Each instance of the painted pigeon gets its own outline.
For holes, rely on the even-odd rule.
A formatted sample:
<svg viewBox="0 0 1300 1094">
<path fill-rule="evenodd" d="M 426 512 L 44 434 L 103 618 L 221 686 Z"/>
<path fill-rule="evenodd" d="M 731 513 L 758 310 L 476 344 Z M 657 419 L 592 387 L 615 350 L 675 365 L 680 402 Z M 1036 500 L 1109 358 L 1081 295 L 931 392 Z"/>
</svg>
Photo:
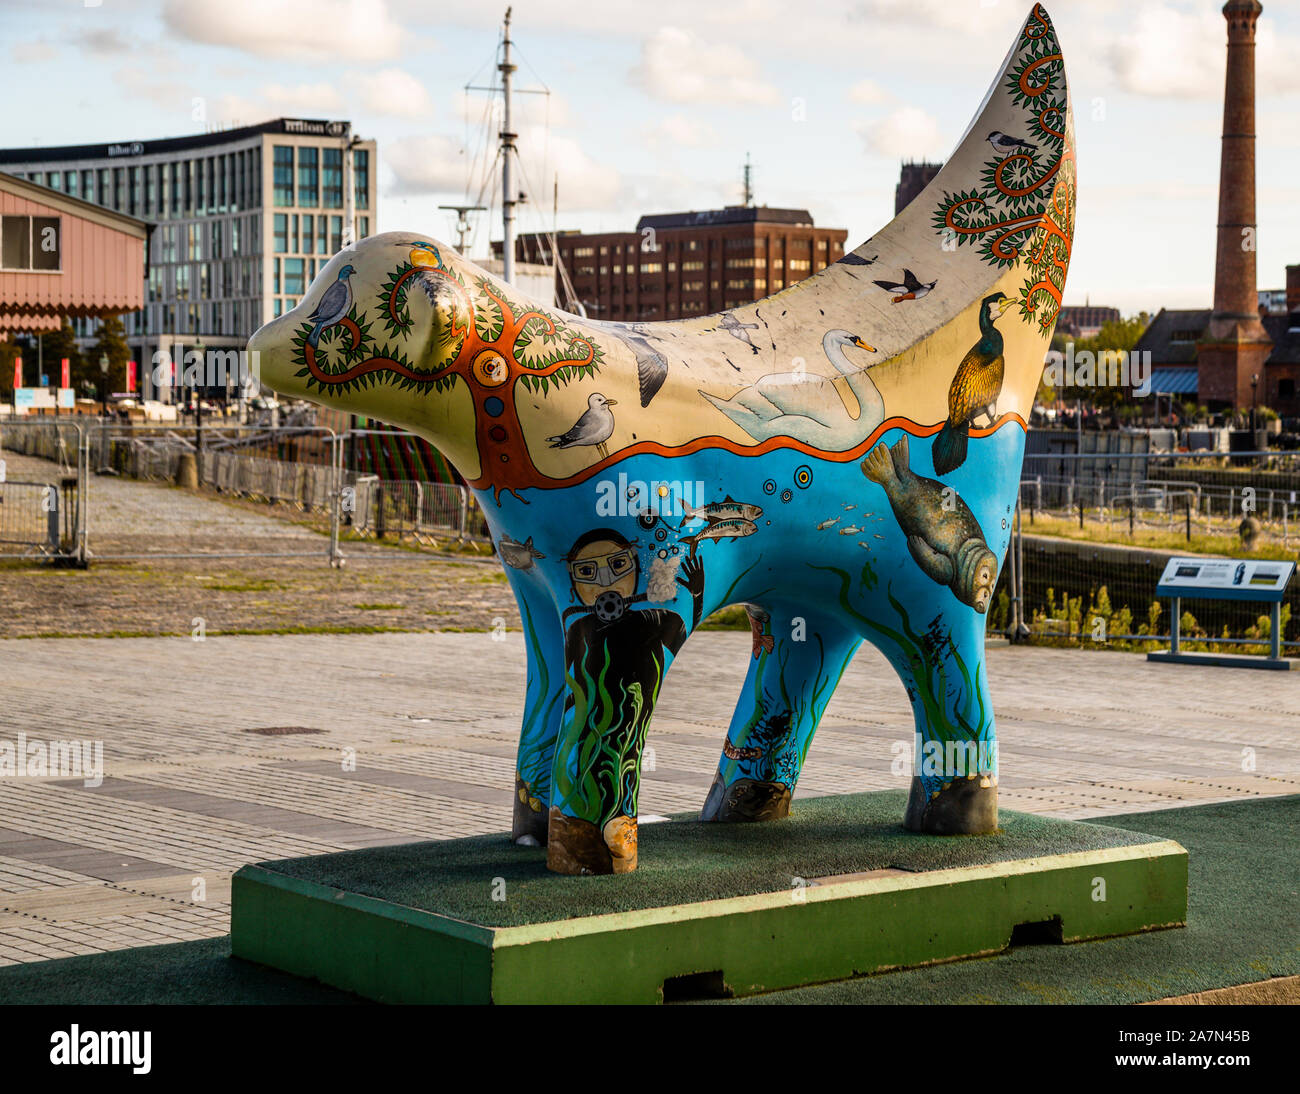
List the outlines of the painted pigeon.
<svg viewBox="0 0 1300 1094">
<path fill-rule="evenodd" d="M 314 348 L 317 347 L 322 333 L 346 317 L 352 306 L 353 298 L 349 278 L 356 272 L 352 264 L 347 264 L 339 271 L 337 281 L 326 289 L 309 319 L 315 324 L 306 341 Z"/>
<path fill-rule="evenodd" d="M 546 438 L 552 448 L 565 448 L 577 446 L 595 446 L 602 459 L 609 454 L 605 445 L 614 430 L 614 415 L 608 408 L 617 404 L 616 400 L 607 399 L 602 393 L 592 393 L 588 400 L 588 408 L 568 431 L 563 434 Z"/>
</svg>

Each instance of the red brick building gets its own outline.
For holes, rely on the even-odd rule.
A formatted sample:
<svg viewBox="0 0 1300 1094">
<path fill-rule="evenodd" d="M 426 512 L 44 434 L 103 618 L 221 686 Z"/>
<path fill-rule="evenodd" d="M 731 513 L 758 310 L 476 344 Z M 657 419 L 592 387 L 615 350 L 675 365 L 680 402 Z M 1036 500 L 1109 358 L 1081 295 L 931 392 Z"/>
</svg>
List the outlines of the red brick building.
<svg viewBox="0 0 1300 1094">
<path fill-rule="evenodd" d="M 1154 391 L 1189 396 L 1212 409 L 1246 409 L 1264 404 L 1286 416 L 1300 415 L 1296 387 L 1300 377 L 1300 266 L 1287 266 L 1284 314 L 1261 314 L 1256 265 L 1255 88 L 1254 52 L 1256 25 L 1263 6 L 1258 0 L 1228 0 L 1222 9 L 1227 25 L 1227 51 L 1213 309 L 1209 310 L 1161 310 L 1134 349 L 1152 353 Z"/>
<path fill-rule="evenodd" d="M 563 271 L 557 268 L 557 298 L 567 310 L 579 311 L 578 304 L 594 319 L 623 321 L 672 319 L 721 311 L 756 301 L 804 279 L 842 257 L 847 230 L 816 227 L 809 211 L 733 205 L 720 210 L 642 216 L 635 231 L 597 234 L 559 232 L 555 245 Z M 532 262 L 551 262 L 549 235 L 526 235 L 517 240 L 517 259 Z"/>
</svg>

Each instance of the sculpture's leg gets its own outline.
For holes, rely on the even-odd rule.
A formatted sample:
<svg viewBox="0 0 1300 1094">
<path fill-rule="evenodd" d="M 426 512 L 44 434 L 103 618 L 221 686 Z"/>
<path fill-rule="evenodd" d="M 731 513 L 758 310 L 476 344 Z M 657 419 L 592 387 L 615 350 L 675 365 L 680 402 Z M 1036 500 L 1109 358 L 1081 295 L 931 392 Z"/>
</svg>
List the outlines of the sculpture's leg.
<svg viewBox="0 0 1300 1094">
<path fill-rule="evenodd" d="M 902 658 L 892 657 L 912 699 L 916 733 L 913 776 L 904 822 L 906 829 L 933 834 L 987 834 L 997 829 L 997 756 L 995 726 L 985 664 L 985 616 L 963 607 L 926 623 L 921 634 L 907 619 L 899 636 Z"/>
<path fill-rule="evenodd" d="M 700 816 L 704 821 L 757 821 L 785 818 L 810 741 L 839 679 L 863 639 L 838 621 L 786 610 L 749 608 L 753 637 L 752 658 L 742 694 L 731 722 L 717 772 Z"/>
<path fill-rule="evenodd" d="M 525 705 L 517 755 L 512 827 L 512 839 L 517 843 L 536 846 L 546 843 L 551 790 L 550 785 L 556 738 L 560 727 L 565 687 L 563 637 L 553 600 L 543 583 L 507 569 L 521 614 L 527 654 L 527 675 Z"/>
<path fill-rule="evenodd" d="M 548 840 L 548 868 L 564 874 L 601 874 L 630 872 L 637 865 L 637 808 L 642 750 L 662 678 L 672 658 L 668 650 L 652 640 L 635 651 L 635 657 L 607 657 L 608 650 L 594 634 L 585 646 L 570 653 L 570 686 L 554 758 Z"/>
</svg>

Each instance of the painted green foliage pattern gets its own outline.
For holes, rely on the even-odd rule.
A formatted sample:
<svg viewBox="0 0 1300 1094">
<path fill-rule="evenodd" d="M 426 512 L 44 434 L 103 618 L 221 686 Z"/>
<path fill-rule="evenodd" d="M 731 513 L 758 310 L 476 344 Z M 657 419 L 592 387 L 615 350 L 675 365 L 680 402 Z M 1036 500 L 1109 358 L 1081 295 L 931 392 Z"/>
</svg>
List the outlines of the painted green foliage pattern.
<svg viewBox="0 0 1300 1094">
<path fill-rule="evenodd" d="M 1073 156 L 1067 145 L 1068 105 L 1063 63 L 1054 31 L 1039 7 L 1026 26 L 1018 57 L 1008 71 L 1004 87 L 1013 102 L 1023 109 L 1019 131 L 1010 135 L 1033 147 L 1018 146 L 1006 155 L 991 154 L 981 171 L 979 185 L 952 193 L 945 192 L 933 215 L 933 224 L 947 245 L 976 247 L 983 262 L 1005 269 L 1022 262 L 1030 271 L 1018 297 L 1020 317 L 1049 331 L 1059 311 L 1074 224 Z M 1055 220 L 1051 226 L 1044 225 L 1044 215 Z"/>
</svg>

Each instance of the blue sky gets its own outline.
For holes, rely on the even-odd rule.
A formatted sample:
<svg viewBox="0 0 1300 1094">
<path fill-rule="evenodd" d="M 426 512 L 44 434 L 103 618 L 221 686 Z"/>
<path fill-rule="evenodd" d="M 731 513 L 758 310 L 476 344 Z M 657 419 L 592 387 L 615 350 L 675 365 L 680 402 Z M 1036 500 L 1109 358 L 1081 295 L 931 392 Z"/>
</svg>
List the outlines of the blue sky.
<svg viewBox="0 0 1300 1094">
<path fill-rule="evenodd" d="M 548 86 L 552 95 L 518 98 L 525 181 L 535 200 L 520 219 L 523 231 L 551 227 L 552 179 L 559 176 L 560 228 L 630 229 L 640 213 L 711 207 L 739 200 L 742 163 L 749 153 L 760 203 L 809 207 L 818 223 L 847 228 L 851 247 L 888 221 L 901 159 L 945 156 L 970 119 L 1031 4 L 1006 0 L 654 0 L 518 0 L 513 9 L 522 87 Z M 154 139 L 283 115 L 352 119 L 357 132 L 380 141 L 380 230 L 407 229 L 449 240 L 453 223 L 437 205 L 479 196 L 486 95 L 465 96 L 463 84 L 490 82 L 504 2 L 391 0 L 0 0 L 6 110 L 0 146 Z M 1128 313 L 1144 308 L 1208 305 L 1211 297 L 1225 32 L 1219 4 L 1210 0 L 1058 0 L 1047 5 L 1064 47 L 1076 118 L 1080 178 L 1078 227 L 1066 303 L 1111 303 Z M 1285 264 L 1300 260 L 1300 2 L 1266 0 L 1258 52 L 1260 287 L 1282 287 Z M 495 214 L 481 222 L 473 252 L 500 233 Z"/>
</svg>

